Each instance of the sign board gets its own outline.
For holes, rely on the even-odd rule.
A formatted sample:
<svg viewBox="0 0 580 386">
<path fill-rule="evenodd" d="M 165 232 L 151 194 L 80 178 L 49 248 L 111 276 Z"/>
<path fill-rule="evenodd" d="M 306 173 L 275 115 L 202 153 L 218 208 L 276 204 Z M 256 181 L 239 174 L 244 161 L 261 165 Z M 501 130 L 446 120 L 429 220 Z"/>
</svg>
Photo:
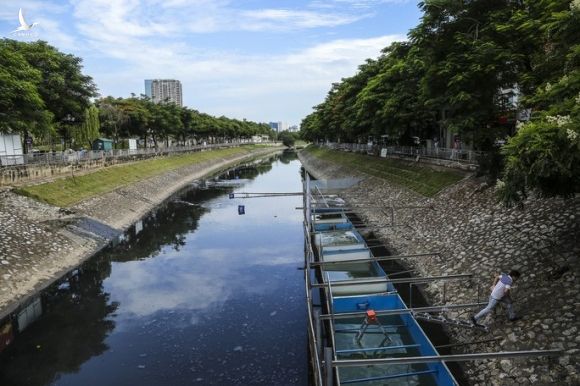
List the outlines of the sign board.
<svg viewBox="0 0 580 386">
<path fill-rule="evenodd" d="M 0 134 L 0 166 L 17 165 L 24 164 L 24 159 L 22 146 L 21 139 L 19 134 Z"/>
<path fill-rule="evenodd" d="M 129 150 L 137 150 L 137 140 L 135 139 L 131 139 L 127 140 L 129 141 Z"/>
<path fill-rule="evenodd" d="M 386 148 L 382 148 L 380 154 L 381 157 L 386 158 L 387 156 L 387 150 Z"/>
</svg>

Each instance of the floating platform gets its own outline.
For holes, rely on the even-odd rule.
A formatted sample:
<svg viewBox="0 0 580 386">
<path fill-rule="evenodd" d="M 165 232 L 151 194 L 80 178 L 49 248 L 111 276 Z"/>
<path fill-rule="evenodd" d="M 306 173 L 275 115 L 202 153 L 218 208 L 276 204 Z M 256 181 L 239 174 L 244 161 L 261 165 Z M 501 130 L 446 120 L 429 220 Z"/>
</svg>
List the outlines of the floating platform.
<svg viewBox="0 0 580 386">
<path fill-rule="evenodd" d="M 437 252 L 392 256 L 376 256 L 356 227 L 365 226 L 358 220 L 352 221 L 348 214 L 353 212 L 344 206 L 345 202 L 335 195 L 323 195 L 322 190 L 337 190 L 357 183 L 354 179 L 319 181 L 311 181 L 307 172 L 304 181 L 303 200 L 305 247 L 305 277 L 308 311 L 308 332 L 314 385 L 319 386 L 364 385 L 446 386 L 459 385 L 445 362 L 453 362 L 535 356 L 555 356 L 563 354 L 561 350 L 537 350 L 449 355 L 440 355 L 419 324 L 418 320 L 462 328 L 479 329 L 486 333 L 488 328 L 473 325 L 469 320 L 447 318 L 446 313 L 451 310 L 474 310 L 482 308 L 487 302 L 480 302 L 478 284 L 476 302 L 463 304 L 450 304 L 446 302 L 445 282 L 452 280 L 472 280 L 474 275 L 470 273 L 427 277 L 401 278 L 387 275 L 378 262 L 393 260 L 441 257 Z M 443 305 L 412 308 L 412 285 L 443 280 Z M 409 304 L 404 303 L 394 284 L 409 284 Z"/>
<path fill-rule="evenodd" d="M 317 278 L 323 283 L 320 298 L 326 300 L 326 311 L 329 316 L 328 323 L 322 323 L 317 330 L 328 340 L 332 349 L 331 357 L 328 352 L 325 361 L 384 359 L 439 355 L 411 313 L 402 313 L 398 315 L 375 315 L 377 311 L 405 310 L 407 307 L 379 263 L 373 260 L 373 254 L 363 238 L 346 215 L 335 209 L 330 210 L 320 206 L 320 199 L 316 204 L 309 203 L 309 217 L 305 219 L 307 243 L 311 258 L 317 262 L 322 262 L 315 271 Z M 326 379 L 326 385 L 428 385 L 451 386 L 457 383 L 444 362 L 391 365 L 387 364 L 339 367 L 334 371 L 330 370 L 332 381 Z M 321 335 L 314 340 L 323 340 Z"/>
</svg>

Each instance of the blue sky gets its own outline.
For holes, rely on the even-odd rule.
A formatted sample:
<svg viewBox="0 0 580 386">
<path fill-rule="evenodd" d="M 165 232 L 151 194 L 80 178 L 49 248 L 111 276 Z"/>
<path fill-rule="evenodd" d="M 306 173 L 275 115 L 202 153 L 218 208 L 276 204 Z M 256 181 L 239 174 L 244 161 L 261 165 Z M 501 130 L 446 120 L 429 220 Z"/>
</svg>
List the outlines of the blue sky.
<svg viewBox="0 0 580 386">
<path fill-rule="evenodd" d="M 403 0 L 169 0 L 71 0 L 67 1 L 15 0 L 0 0 L 0 36 L 26 40 L 43 39 L 63 51 L 84 58 L 84 73 L 93 77 L 101 94 L 122 97 L 144 93 L 144 79 L 159 78 L 179 79 L 182 83 L 185 105 L 213 115 L 264 122 L 275 121 L 297 124 L 324 98 L 332 83 L 354 74 L 358 66 L 367 58 L 376 58 L 382 48 L 397 40 L 404 40 L 408 30 L 418 23 L 420 15 L 416 2 Z M 18 26 L 18 9 L 23 8 L 26 21 L 40 23 L 30 36 L 18 36 L 9 34 Z"/>
</svg>

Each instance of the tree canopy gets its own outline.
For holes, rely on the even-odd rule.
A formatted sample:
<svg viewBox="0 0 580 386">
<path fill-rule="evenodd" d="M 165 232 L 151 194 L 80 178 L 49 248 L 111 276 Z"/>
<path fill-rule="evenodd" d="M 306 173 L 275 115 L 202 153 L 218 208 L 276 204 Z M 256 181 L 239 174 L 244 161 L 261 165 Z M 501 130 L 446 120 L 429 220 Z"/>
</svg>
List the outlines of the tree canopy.
<svg viewBox="0 0 580 386">
<path fill-rule="evenodd" d="M 188 140 L 205 140 L 210 142 L 220 140 L 248 138 L 258 134 L 272 135 L 271 128 L 266 124 L 228 118 L 223 116 L 215 117 L 187 107 L 180 107 L 173 103 L 162 103 L 156 104 L 144 95 L 139 97 L 119 98 L 108 97 L 99 99 L 95 102 L 100 112 L 101 132 L 106 136 L 113 138 L 118 142 L 121 138 L 137 137 L 142 138 L 147 142 L 151 140 L 156 147 L 160 142 L 168 142 L 171 138 L 184 143 Z"/>
<path fill-rule="evenodd" d="M 0 123 L 2 131 L 31 132 L 38 136 L 43 136 L 52 133 L 54 129 L 66 130 L 66 125 L 62 123 L 66 117 L 72 117 L 81 123 L 85 110 L 90 106 L 92 97 L 96 96 L 96 87 L 91 77 L 82 73 L 82 60 L 72 55 L 63 53 L 43 41 L 27 43 L 3 38 L 0 42 L 2 77 L 0 85 L 0 104 L 8 104 L 12 108 L 2 111 L 7 112 L 7 119 Z M 21 90 L 22 95 L 13 96 L 16 90 Z M 14 74 L 11 78 L 8 73 Z"/>
<path fill-rule="evenodd" d="M 368 60 L 360 66 L 356 74 L 333 84 L 325 99 L 301 122 L 301 135 L 308 140 L 366 142 L 367 137 L 383 135 L 402 143 L 411 135 L 426 138 L 438 137 L 441 130 L 460 135 L 476 149 L 492 150 L 495 138 L 507 136 L 512 137 L 503 151 L 507 161 L 502 182 L 505 187 L 503 197 L 510 200 L 524 197 L 526 189 L 537 190 L 541 195 L 568 194 L 579 191 L 578 184 L 570 182 L 580 180 L 576 166 L 578 147 L 576 141 L 580 120 L 577 109 L 580 102 L 580 0 L 426 0 L 418 4 L 423 13 L 420 23 L 410 31 L 406 42 L 396 42 L 385 48 L 376 60 Z M 517 122 L 519 112 L 532 110 L 532 119 L 529 123 Z"/>
<path fill-rule="evenodd" d="M 0 45 L 0 132 L 23 132 L 27 130 L 39 135 L 51 131 L 53 122 L 53 114 L 47 109 L 38 87 L 42 78 L 42 72 L 30 65 L 21 53 L 12 49 L 5 40 L 1 40 Z"/>
</svg>

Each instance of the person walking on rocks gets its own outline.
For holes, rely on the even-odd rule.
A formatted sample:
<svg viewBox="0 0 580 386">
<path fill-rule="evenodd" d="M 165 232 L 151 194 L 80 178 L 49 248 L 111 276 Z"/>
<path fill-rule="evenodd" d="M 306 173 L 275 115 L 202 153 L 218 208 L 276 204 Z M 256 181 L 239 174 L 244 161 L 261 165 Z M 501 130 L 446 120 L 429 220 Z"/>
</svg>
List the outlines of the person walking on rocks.
<svg viewBox="0 0 580 386">
<path fill-rule="evenodd" d="M 479 326 L 478 320 L 492 311 L 499 303 L 503 303 L 507 307 L 508 317 L 511 322 L 521 319 L 517 317 L 513 308 L 512 301 L 510 295 L 510 291 L 515 281 L 520 278 L 520 273 L 516 270 L 511 270 L 508 274 L 502 273 L 499 276 L 495 277 L 492 286 L 492 291 L 490 296 L 488 305 L 471 318 L 474 325 Z"/>
</svg>

